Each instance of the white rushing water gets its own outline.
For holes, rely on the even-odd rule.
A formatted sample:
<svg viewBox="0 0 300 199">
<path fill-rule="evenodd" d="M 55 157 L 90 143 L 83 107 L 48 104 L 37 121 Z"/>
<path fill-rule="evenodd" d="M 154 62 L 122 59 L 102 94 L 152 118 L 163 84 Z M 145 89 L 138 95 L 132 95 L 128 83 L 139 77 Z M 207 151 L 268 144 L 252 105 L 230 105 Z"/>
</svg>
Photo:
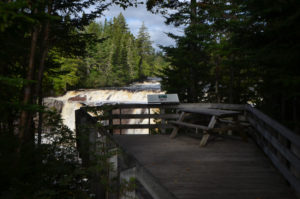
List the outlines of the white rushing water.
<svg viewBox="0 0 300 199">
<path fill-rule="evenodd" d="M 147 94 L 157 94 L 162 93 L 159 81 L 151 79 L 142 83 L 135 83 L 131 85 L 126 87 L 110 88 L 96 89 L 92 89 L 72 91 L 68 91 L 65 95 L 58 97 L 49 97 L 45 100 L 55 102 L 59 101 L 63 103 L 61 114 L 64 124 L 67 125 L 73 132 L 75 129 L 75 110 L 79 109 L 84 104 L 92 106 L 99 106 L 103 104 L 128 103 L 147 103 Z M 139 130 L 133 129 L 126 132 L 129 134 L 144 133 L 148 133 L 148 130 Z M 136 121 L 132 120 L 134 121 L 129 121 L 129 123 L 137 122 L 142 123 L 149 121 Z M 139 113 L 140 109 L 133 112 L 135 113 Z"/>
</svg>

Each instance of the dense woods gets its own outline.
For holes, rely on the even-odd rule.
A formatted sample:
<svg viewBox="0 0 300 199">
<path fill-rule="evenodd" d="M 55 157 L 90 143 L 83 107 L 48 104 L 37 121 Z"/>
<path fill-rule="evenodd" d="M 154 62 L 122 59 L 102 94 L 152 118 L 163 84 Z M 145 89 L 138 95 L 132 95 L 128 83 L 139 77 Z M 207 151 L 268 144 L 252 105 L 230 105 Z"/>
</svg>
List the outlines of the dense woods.
<svg viewBox="0 0 300 199">
<path fill-rule="evenodd" d="M 97 41 L 88 43 L 86 49 L 86 55 L 81 57 L 63 57 L 56 54 L 56 63 L 61 67 L 51 69 L 52 74 L 48 76 L 49 81 L 53 86 L 56 94 L 64 93 L 67 89 L 82 88 L 95 88 L 111 86 L 122 86 L 127 85 L 131 82 L 146 79 L 144 78 L 154 76 L 159 73 L 159 69 L 165 68 L 168 64 L 168 63 L 164 61 L 162 54 L 158 52 L 156 53 L 152 45 L 151 39 L 143 22 L 136 37 L 131 33 L 125 20 L 124 16 L 121 13 L 118 17 L 114 18 L 110 21 L 105 20 L 103 23 L 99 22 L 93 22 L 86 26 L 83 32 L 89 35 L 94 35 Z"/>
<path fill-rule="evenodd" d="M 74 85 L 80 77 L 79 73 L 85 73 L 80 66 L 85 64 L 84 60 L 89 54 L 88 48 L 103 40 L 96 35 L 86 33 L 86 27 L 102 14 L 109 5 L 116 4 L 124 8 L 134 5 L 135 1 L 117 1 L 109 2 L 94 0 L 46 1 L 40 0 L 34 1 L 19 0 L 15 1 L 0 1 L 0 41 L 1 45 L 0 54 L 0 109 L 1 113 L 0 120 L 0 160 L 1 164 L 0 179 L 0 198 L 91 198 L 90 192 L 89 177 L 93 168 L 83 168 L 80 163 L 75 145 L 74 133 L 63 125 L 59 115 L 50 110 L 46 110 L 42 105 L 43 96 L 54 90 L 60 93 L 64 91 L 67 84 Z M 51 140 L 49 144 L 42 144 L 42 139 Z M 48 129 L 48 133 L 42 135 L 43 126 Z M 85 11 L 90 8 L 90 12 Z"/>
<path fill-rule="evenodd" d="M 0 160 L 1 165 L 0 178 L 0 198 L 90 198 L 87 182 L 83 180 L 89 175 L 89 170 L 82 169 L 78 160 L 72 132 L 63 125 L 58 115 L 42 106 L 43 96 L 61 94 L 69 89 L 84 88 L 96 88 L 110 86 L 122 86 L 137 80 L 142 80 L 148 76 L 162 76 L 162 86 L 168 93 L 178 93 L 182 102 L 251 103 L 296 132 L 299 132 L 300 86 L 300 47 L 299 42 L 300 0 L 282 0 L 201 0 L 181 1 L 147 0 L 147 7 L 149 11 L 163 14 L 167 24 L 185 27 L 183 36 L 169 34 L 176 42 L 176 46 L 162 46 L 162 52 L 155 52 L 145 25 L 141 25 L 137 37 L 131 33 L 124 17 L 120 14 L 111 21 L 95 22 L 111 4 L 115 4 L 124 8 L 136 5 L 137 1 L 125 0 L 104 1 L 94 0 L 67 0 L 63 1 L 49 0 L 5 0 L 0 2 Z M 50 145 L 41 145 L 43 125 L 50 129 L 50 134 L 55 134 L 57 139 Z"/>
<path fill-rule="evenodd" d="M 167 60 L 172 64 L 163 70 L 163 88 L 170 92 L 174 92 L 179 94 L 181 101 L 191 102 L 251 103 L 299 133 L 300 120 L 299 115 L 300 102 L 299 104 L 300 79 L 299 66 L 300 61 L 299 56 L 300 52 L 298 36 L 300 32 L 299 24 L 300 3 L 296 0 L 285 1 L 261 0 L 240 1 L 236 0 L 205 0 L 177 1 L 171 2 L 150 0 L 147 5 L 154 12 L 161 12 L 165 15 L 167 24 L 172 24 L 176 26 L 185 25 L 184 36 L 168 35 L 176 40 L 176 46 L 163 47 Z"/>
</svg>

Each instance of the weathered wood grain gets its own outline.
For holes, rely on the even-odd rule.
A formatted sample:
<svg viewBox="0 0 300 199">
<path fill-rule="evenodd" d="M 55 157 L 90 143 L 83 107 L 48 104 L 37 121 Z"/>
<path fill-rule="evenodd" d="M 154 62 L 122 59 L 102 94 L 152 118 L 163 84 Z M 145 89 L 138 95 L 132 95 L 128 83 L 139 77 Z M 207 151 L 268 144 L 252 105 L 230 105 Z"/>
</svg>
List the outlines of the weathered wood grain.
<svg viewBox="0 0 300 199">
<path fill-rule="evenodd" d="M 245 109 L 257 117 L 260 121 L 262 121 L 274 129 L 283 136 L 287 138 L 296 146 L 300 148 L 300 136 L 288 129 L 276 121 L 266 115 L 260 111 L 248 105 L 245 107 L 247 108 Z"/>
<path fill-rule="evenodd" d="M 112 117 L 114 119 L 145 119 L 149 118 L 162 119 L 178 119 L 178 114 L 112 114 L 111 118 Z M 110 117 L 108 116 L 97 116 L 98 119 L 107 119 Z"/>
<path fill-rule="evenodd" d="M 192 124 L 187 122 L 174 121 L 170 121 L 167 123 L 172 124 L 174 124 L 176 126 L 187 126 L 185 127 L 200 129 L 205 130 L 209 130 L 210 128 L 206 126 L 196 124 Z"/>
<path fill-rule="evenodd" d="M 223 110 L 217 109 L 200 108 L 183 108 L 178 110 L 181 111 L 188 113 L 196 113 L 204 115 L 214 116 L 223 117 L 234 116 L 238 114 L 240 114 L 240 112 L 234 111 Z"/>
<path fill-rule="evenodd" d="M 172 128 L 171 123 L 173 122 L 167 121 L 170 123 L 161 122 L 164 124 L 151 124 L 150 118 L 162 120 L 160 121 L 179 119 L 179 114 L 174 114 L 177 110 L 184 109 L 188 111 L 195 112 L 196 109 L 210 108 L 219 109 L 220 112 L 225 110 L 234 112 L 238 111 L 244 113 L 243 120 L 247 119 L 256 132 L 252 133 L 256 138 L 257 142 L 268 157 L 291 185 L 296 190 L 300 193 L 300 178 L 299 180 L 300 172 L 300 158 L 299 154 L 300 148 L 300 136 L 296 134 L 277 122 L 260 111 L 248 105 L 222 104 L 200 103 L 187 104 L 183 103 L 178 105 L 172 104 L 120 104 L 111 107 L 119 111 L 121 114 L 116 114 L 116 111 L 111 110 L 109 116 L 101 116 L 98 118 L 109 120 L 108 129 L 117 129 L 144 128 Z M 121 109 L 133 109 L 135 108 L 148 109 L 148 114 L 122 114 Z M 149 118 L 149 124 L 126 124 L 122 125 L 122 119 L 126 120 L 127 119 L 146 119 Z M 168 110 L 169 114 L 159 113 L 161 114 L 149 114 L 151 108 Z M 114 119 L 118 119 L 120 124 L 113 124 Z M 171 135 L 173 137 L 177 135 L 178 128 L 175 128 L 172 130 L 176 129 L 176 133 Z M 230 123 L 227 120 L 222 122 Z M 241 115 L 239 115 L 239 119 L 242 119 Z M 191 128 L 197 128 L 195 125 Z M 218 131 L 223 129 L 217 128 Z M 210 115 L 209 111 L 207 114 Z M 204 128 L 198 127 L 200 129 Z M 246 125 L 248 127 L 247 122 Z"/>
<path fill-rule="evenodd" d="M 293 154 L 291 154 L 293 153 L 281 144 L 279 142 L 276 138 L 272 137 L 270 133 L 260 125 L 256 123 L 255 122 L 252 118 L 249 118 L 249 121 L 256 129 L 257 130 L 263 135 L 265 139 L 269 141 L 287 160 L 289 160 L 290 163 L 294 165 L 294 167 L 300 170 L 300 159 Z"/>
<path fill-rule="evenodd" d="M 210 142 L 206 147 L 198 148 L 199 140 L 183 136 L 179 136 L 174 140 L 165 135 L 157 135 L 153 136 L 145 135 L 115 135 L 114 138 L 119 145 L 136 158 L 157 180 L 161 184 L 179 199 L 233 199 L 289 199 L 296 198 L 293 192 L 284 179 L 272 165 L 272 164 L 255 145 L 252 141 L 247 143 L 240 141 L 227 139 Z"/>
<path fill-rule="evenodd" d="M 110 126 L 112 127 L 110 128 L 115 129 L 145 129 L 150 128 L 148 129 L 157 128 L 173 128 L 173 126 L 169 124 L 115 124 Z"/>
</svg>

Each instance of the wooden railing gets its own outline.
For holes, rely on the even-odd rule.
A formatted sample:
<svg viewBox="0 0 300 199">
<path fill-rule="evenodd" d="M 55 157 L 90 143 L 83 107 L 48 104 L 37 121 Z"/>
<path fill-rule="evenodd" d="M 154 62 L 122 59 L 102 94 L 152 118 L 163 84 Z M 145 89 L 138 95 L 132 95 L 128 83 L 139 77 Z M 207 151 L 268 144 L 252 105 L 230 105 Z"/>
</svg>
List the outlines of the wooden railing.
<svg viewBox="0 0 300 199">
<path fill-rule="evenodd" d="M 135 129 L 159 129 L 163 131 L 168 128 L 172 128 L 172 126 L 166 123 L 166 120 L 176 120 L 178 116 L 176 113 L 176 105 L 171 105 L 149 104 L 120 104 L 116 105 L 108 105 L 97 107 L 89 107 L 89 110 L 93 110 L 97 114 L 93 114 L 102 125 L 108 129 L 111 134 L 116 133 L 122 134 L 122 130 Z"/>
<path fill-rule="evenodd" d="M 180 116 L 177 114 L 177 110 L 181 108 L 191 108 L 196 107 L 211 108 L 215 108 L 231 110 L 235 110 L 244 111 L 244 105 L 219 104 L 197 103 L 187 103 L 185 104 L 174 105 L 170 104 L 128 104 L 108 105 L 96 107 L 89 107 L 89 110 L 93 110 L 97 112 L 96 117 L 111 133 L 115 133 L 119 132 L 121 135 L 123 129 L 158 129 L 162 132 L 166 132 L 164 130 L 174 128 L 166 121 L 175 120 Z M 136 109 L 140 109 L 138 113 L 133 113 L 138 110 Z"/>
<path fill-rule="evenodd" d="M 193 108 L 198 107 L 231 110 L 236 110 L 241 112 L 240 119 L 248 122 L 252 125 L 249 128 L 249 133 L 271 161 L 298 194 L 300 194 L 300 136 L 296 134 L 269 117 L 258 110 L 248 105 L 221 104 L 199 103 L 195 103 L 191 104 L 170 105 L 148 104 L 123 104 L 99 107 L 96 107 L 97 111 L 102 114 L 96 114 L 94 118 L 103 122 L 104 121 L 103 125 L 108 129 L 111 134 L 117 129 L 119 129 L 119 133 L 122 133 L 122 129 L 153 129 L 157 128 L 161 130 L 161 132 L 165 132 L 165 129 L 172 128 L 168 121 L 177 119 L 178 117 L 177 110 L 181 108 Z M 143 120 L 148 119 L 146 123 L 129 124 L 128 119 Z M 134 110 L 141 109 L 140 113 L 134 114 Z"/>
<path fill-rule="evenodd" d="M 246 104 L 245 108 L 247 119 L 253 128 L 252 134 L 257 144 L 258 144 L 280 172 L 290 184 L 294 188 L 299 195 L 300 193 L 300 136 L 296 134 L 269 117 L 258 110 Z"/>
</svg>

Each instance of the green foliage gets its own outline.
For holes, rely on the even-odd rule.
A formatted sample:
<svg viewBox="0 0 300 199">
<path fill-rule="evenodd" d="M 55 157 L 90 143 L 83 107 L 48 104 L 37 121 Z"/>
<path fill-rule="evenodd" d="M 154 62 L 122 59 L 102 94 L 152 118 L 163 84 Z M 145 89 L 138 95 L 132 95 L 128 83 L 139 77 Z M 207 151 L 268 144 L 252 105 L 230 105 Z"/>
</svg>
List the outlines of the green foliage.
<svg viewBox="0 0 300 199">
<path fill-rule="evenodd" d="M 170 17 L 168 19 L 168 23 L 179 23 L 178 21 L 184 20 L 189 20 L 190 25 L 184 29 L 185 36 L 177 36 L 170 34 L 168 35 L 176 40 L 177 46 L 175 47 L 163 47 L 169 62 L 172 64 L 162 72 L 163 83 L 162 81 L 163 88 L 170 92 L 175 92 L 179 94 L 181 101 L 188 102 L 196 102 L 205 100 L 205 95 L 209 82 L 209 71 L 210 67 L 209 63 L 211 58 L 210 53 L 210 46 L 213 40 L 212 36 L 213 32 L 211 28 L 211 24 L 206 23 L 208 19 L 206 14 L 205 16 L 205 10 L 200 10 L 195 20 L 190 12 L 190 19 L 183 19 L 187 14 L 178 12 L 183 18 L 174 19 Z M 186 10 L 190 5 L 186 5 L 181 9 Z"/>
<path fill-rule="evenodd" d="M 136 178 L 132 177 L 128 180 L 123 179 L 120 186 L 120 195 L 123 197 L 125 197 L 130 199 L 134 199 L 136 197 L 132 197 L 130 194 L 130 192 L 134 192 L 136 189 Z"/>
<path fill-rule="evenodd" d="M 79 86 L 85 79 L 86 69 L 83 57 L 87 55 L 89 44 L 100 42 L 102 35 L 87 34 L 83 29 L 97 17 L 101 15 L 106 8 L 114 3 L 124 7 L 135 4 L 134 0 L 125 0 L 108 2 L 93 0 L 37 1 L 18 0 L 14 1 L 5 0 L 0 2 L 0 41 L 1 45 L 0 52 L 0 109 L 1 113 L 0 120 L 0 161 L 1 165 L 0 178 L 0 198 L 89 198 L 89 183 L 86 179 L 90 172 L 83 168 L 78 160 L 73 133 L 63 125 L 56 115 L 37 117 L 44 114 L 42 106 L 43 93 L 50 94 L 53 89 L 60 94 L 70 87 Z M 41 137 L 51 136 L 51 143 L 39 144 L 35 139 L 39 133 L 34 127 L 39 124 L 48 125 L 48 131 Z M 92 7 L 93 11 L 84 14 L 84 12 Z M 96 26 L 89 31 L 97 31 Z"/>
<path fill-rule="evenodd" d="M 104 23 L 99 23 L 93 22 L 86 26 L 82 32 L 78 31 L 72 34 L 85 34 L 91 37 L 86 43 L 84 56 L 77 55 L 76 57 L 68 55 L 58 49 L 52 50 L 52 65 L 57 66 L 49 71 L 46 80 L 53 88 L 57 95 L 61 94 L 69 89 L 80 88 L 95 88 L 111 86 L 124 86 L 134 81 L 141 80 L 147 77 L 157 76 L 162 68 L 167 67 L 168 63 L 166 62 L 162 53 L 155 53 L 150 37 L 146 27 L 143 22 L 136 39 L 129 30 L 124 17 L 120 12 L 118 17 L 114 18 L 110 21 L 105 20 Z"/>
<path fill-rule="evenodd" d="M 36 148 L 32 148 L 28 144 L 21 154 L 21 158 L 27 161 L 18 162 L 17 157 L 18 155 L 15 150 L 18 145 L 18 141 L 15 137 L 8 133 L 1 133 L 1 147 L 0 145 L 1 157 L 0 159 L 1 163 L 1 191 L 0 198 L 37 198 L 41 199 L 60 198 L 89 198 L 89 183 L 88 179 L 89 173 L 87 169 L 83 168 L 78 160 L 78 154 L 75 143 L 74 133 L 67 128 L 61 121 L 59 114 L 52 112 L 45 112 L 45 123 L 44 127 L 48 132 L 44 134 L 43 139 L 45 143 Z M 19 164 L 19 167 L 11 167 L 16 164 Z"/>
<path fill-rule="evenodd" d="M 82 60 L 66 58 L 63 56 L 57 58 L 56 60 L 61 66 L 52 70 L 53 77 L 49 77 L 53 84 L 55 90 L 59 95 L 68 89 L 66 85 L 82 88 L 94 88 L 106 86 L 123 86 L 137 80 L 141 80 L 149 76 L 156 76 L 160 69 L 168 65 L 164 60 L 163 55 L 154 51 L 150 37 L 144 24 L 142 24 L 136 39 L 129 30 L 124 17 L 122 14 L 110 21 L 105 20 L 103 24 L 99 23 L 93 22 L 86 26 L 84 31 L 86 34 L 95 36 L 96 40 L 89 42 L 86 48 L 87 54 Z M 61 73 L 60 76 L 56 74 Z"/>
<path fill-rule="evenodd" d="M 219 1 L 209 0 L 199 1 L 193 0 L 189 2 L 177 1 L 164 1 L 148 0 L 147 8 L 165 14 L 167 24 L 172 24 L 176 26 L 185 25 L 184 36 L 169 35 L 176 40 L 176 46 L 163 48 L 171 65 L 160 72 L 163 79 L 163 87 L 169 92 L 179 93 L 181 101 L 194 102 L 200 101 L 234 103 L 252 103 L 299 132 L 299 83 L 300 76 L 298 68 L 300 62 L 299 57 L 300 50 L 299 45 L 299 1 L 262 0 L 241 1 L 223 0 Z M 170 8 L 174 12 L 169 13 Z"/>
<path fill-rule="evenodd" d="M 77 85 L 80 79 L 79 74 L 80 67 L 83 67 L 83 62 L 78 58 L 58 58 L 53 61 L 60 65 L 60 67 L 59 68 L 55 68 L 50 71 L 53 75 L 48 77 L 50 81 L 54 82 L 53 83 L 53 88 L 54 90 L 57 94 L 65 92 L 67 90 L 67 86 L 73 86 Z"/>
<path fill-rule="evenodd" d="M 141 79 L 145 77 L 150 75 L 151 73 L 153 62 L 154 49 L 152 47 L 152 43 L 150 40 L 150 36 L 145 25 L 143 23 L 140 29 L 138 34 L 136 44 L 137 42 L 138 53 L 139 57 L 138 66 L 138 78 Z"/>
</svg>

